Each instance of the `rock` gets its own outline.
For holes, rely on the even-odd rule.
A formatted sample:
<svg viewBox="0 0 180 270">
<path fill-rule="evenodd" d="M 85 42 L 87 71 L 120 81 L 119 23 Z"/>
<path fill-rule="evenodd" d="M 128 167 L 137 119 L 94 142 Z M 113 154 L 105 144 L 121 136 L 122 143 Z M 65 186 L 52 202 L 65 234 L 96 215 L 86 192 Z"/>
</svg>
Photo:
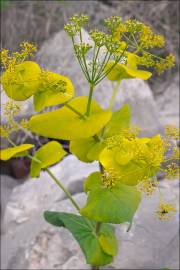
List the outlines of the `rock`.
<svg viewBox="0 0 180 270">
<path fill-rule="evenodd" d="M 163 125 L 169 124 L 173 124 L 174 125 L 179 126 L 179 109 L 180 111 L 179 102 L 179 77 L 180 76 L 176 75 L 170 85 L 163 91 L 159 97 L 158 95 L 156 99 L 158 110 L 159 108 L 160 116 L 160 120 Z M 166 88 L 166 84 L 165 87 Z"/>
<path fill-rule="evenodd" d="M 2 269 L 91 269 L 85 264 L 85 260 L 81 251 L 77 243 L 69 232 L 63 228 L 57 228 L 46 223 L 42 217 L 42 213 L 45 209 L 57 211 L 62 211 L 76 213 L 76 211 L 67 199 L 60 202 L 56 201 L 44 204 L 44 209 L 36 213 L 32 213 L 30 221 L 20 224 L 16 224 L 11 228 L 7 227 L 6 234 L 2 236 L 2 240 L 1 244 L 5 247 L 1 251 L 2 265 Z M 155 218 L 154 212 L 159 201 L 159 196 L 157 191 L 151 198 L 143 198 L 142 202 L 135 216 L 133 225 L 130 232 L 126 232 L 127 228 L 126 224 L 116 225 L 116 231 L 119 242 L 119 251 L 114 261 L 111 265 L 101 268 L 104 269 L 159 269 L 163 268 L 178 269 L 178 262 L 179 258 L 178 247 L 178 235 L 179 219 L 176 217 L 168 222 L 161 222 Z M 173 182 L 161 181 L 162 192 L 168 201 L 174 201 L 178 204 L 178 181 Z M 74 198 L 80 206 L 85 205 L 86 195 L 82 193 L 74 195 Z"/>
<path fill-rule="evenodd" d="M 1 187 L 1 205 L 0 203 L 1 207 L 1 218 L 3 217 L 5 210 L 7 204 L 10 196 L 13 189 L 14 188 L 18 185 L 20 184 L 20 182 L 15 180 L 15 179 L 9 176 L 5 175 L 1 175 L 0 183 Z"/>
<path fill-rule="evenodd" d="M 88 95 L 88 85 L 81 70 L 77 61 L 74 55 L 71 41 L 65 32 L 63 30 L 55 34 L 52 38 L 45 42 L 43 46 L 40 49 L 37 55 L 37 61 L 45 68 L 69 77 L 70 77 L 75 87 L 75 91 L 77 96 L 82 95 Z M 117 96 L 117 100 L 115 104 L 114 109 L 118 109 L 123 104 L 127 103 L 130 104 L 132 111 L 132 124 L 137 124 L 141 128 L 144 135 L 151 135 L 156 133 L 160 131 L 161 127 L 158 119 L 158 115 L 155 102 L 150 88 L 147 83 L 139 79 L 130 79 L 128 80 L 123 80 L 120 86 L 119 94 L 118 92 Z M 103 108 L 107 108 L 109 104 L 109 101 L 112 94 L 113 84 L 109 80 L 105 79 L 98 84 L 95 90 L 94 94 L 94 98 L 101 104 Z M 90 40 L 87 33 L 84 29 L 83 32 L 84 42 L 89 42 Z"/>
</svg>

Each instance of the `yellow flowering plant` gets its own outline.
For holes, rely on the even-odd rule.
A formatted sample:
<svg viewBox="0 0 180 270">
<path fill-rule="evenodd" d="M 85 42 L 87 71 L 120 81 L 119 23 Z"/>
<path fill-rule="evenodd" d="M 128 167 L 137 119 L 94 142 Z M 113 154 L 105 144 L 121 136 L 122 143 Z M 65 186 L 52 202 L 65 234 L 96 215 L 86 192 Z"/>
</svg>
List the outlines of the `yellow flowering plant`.
<svg viewBox="0 0 180 270">
<path fill-rule="evenodd" d="M 85 256 L 87 264 L 91 265 L 93 269 L 97 269 L 101 266 L 111 263 L 118 250 L 118 245 L 113 224 L 129 223 L 129 230 L 133 221 L 133 217 L 141 201 L 142 193 L 151 196 L 155 190 L 159 189 L 156 175 L 158 171 L 163 170 L 170 176 L 178 173 L 178 148 L 175 146 L 171 157 L 166 155 L 168 148 L 179 139 L 179 131 L 174 127 L 168 126 L 164 137 L 158 134 L 150 138 L 143 138 L 139 136 L 139 128 L 130 124 L 131 114 L 129 105 L 126 104 L 113 113 L 112 108 L 120 82 L 124 79 L 139 78 L 146 80 L 151 77 L 153 69 L 159 73 L 174 65 L 174 59 L 171 54 L 164 59 L 151 53 L 151 48 L 164 46 L 165 41 L 163 37 L 154 33 L 150 27 L 136 20 L 127 20 L 123 22 L 120 18 L 115 16 L 105 20 L 106 33 L 96 29 L 89 31 L 90 43 L 84 43 L 82 29 L 88 22 L 88 17 L 84 15 L 74 15 L 64 28 L 72 42 L 75 55 L 89 86 L 89 97 L 84 96 L 74 97 L 74 88 L 70 78 L 42 69 L 36 62 L 29 60 L 37 49 L 33 44 L 26 42 L 20 43 L 20 52 L 10 52 L 4 48 L 1 52 L 1 60 L 4 70 L 1 77 L 2 86 L 9 99 L 3 109 L 7 120 L 6 124 L 1 124 L 1 136 L 7 139 L 11 147 L 1 150 L 1 160 L 5 161 L 15 157 L 24 156 L 31 158 L 31 165 L 30 176 L 39 177 L 41 170 L 45 170 L 52 179 L 63 190 L 74 206 L 78 214 L 44 211 L 45 220 L 55 226 L 64 227 L 70 231 L 79 244 Z M 87 195 L 87 202 L 81 209 L 69 192 L 49 169 L 50 166 L 60 161 L 67 153 L 58 141 L 59 138 L 70 142 L 69 149 L 72 154 L 76 155 L 78 159 L 86 163 L 95 161 L 99 162 L 100 170 L 89 175 L 84 182 L 84 190 Z M 20 130 L 33 133 L 53 139 L 37 150 L 33 156 L 28 151 L 35 146 L 31 144 L 16 145 L 11 139 L 11 134 Z M 108 108 L 104 109 L 92 98 L 96 85 L 106 78 L 117 82 Z M 28 120 L 23 119 L 19 122 L 15 119 L 21 109 L 19 104 L 32 96 L 36 113 Z M 155 214 L 162 220 L 168 220 L 176 213 L 173 205 L 164 201 L 160 195 L 160 203 Z M 61 108 L 56 108 L 48 112 L 44 112 L 45 108 L 61 104 Z M 163 169 L 162 165 L 170 160 L 174 162 Z"/>
</svg>

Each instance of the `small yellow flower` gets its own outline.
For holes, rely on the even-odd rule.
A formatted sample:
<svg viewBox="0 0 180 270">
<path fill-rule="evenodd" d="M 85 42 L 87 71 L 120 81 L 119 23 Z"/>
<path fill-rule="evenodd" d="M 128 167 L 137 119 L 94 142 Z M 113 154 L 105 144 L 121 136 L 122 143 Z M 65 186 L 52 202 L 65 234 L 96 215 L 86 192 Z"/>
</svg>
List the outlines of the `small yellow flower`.
<svg viewBox="0 0 180 270">
<path fill-rule="evenodd" d="M 114 187 L 117 183 L 119 179 L 118 174 L 117 176 L 117 172 L 116 174 L 113 169 L 109 169 L 108 171 L 104 171 L 104 172 L 101 177 L 103 185 L 108 188 L 110 187 Z"/>
<path fill-rule="evenodd" d="M 138 185 L 137 184 L 137 189 L 141 192 L 145 193 L 147 196 L 151 196 L 155 191 L 158 185 L 158 181 L 154 181 L 145 177 L 144 180 L 140 181 Z"/>
<path fill-rule="evenodd" d="M 171 139 L 171 138 L 175 140 L 179 140 L 180 136 L 180 132 L 179 128 L 175 127 L 177 126 L 170 125 L 166 125 L 165 128 L 165 134 L 167 138 Z"/>
<path fill-rule="evenodd" d="M 172 163 L 168 165 L 166 169 L 164 169 L 165 174 L 166 172 L 166 177 L 169 179 L 173 179 L 177 177 L 179 177 L 180 173 L 180 169 L 177 163 L 172 162 Z"/>
<path fill-rule="evenodd" d="M 164 202 L 161 201 L 156 212 L 157 217 L 162 221 L 167 221 L 171 220 L 174 215 L 176 214 L 176 210 L 173 204 Z"/>
</svg>

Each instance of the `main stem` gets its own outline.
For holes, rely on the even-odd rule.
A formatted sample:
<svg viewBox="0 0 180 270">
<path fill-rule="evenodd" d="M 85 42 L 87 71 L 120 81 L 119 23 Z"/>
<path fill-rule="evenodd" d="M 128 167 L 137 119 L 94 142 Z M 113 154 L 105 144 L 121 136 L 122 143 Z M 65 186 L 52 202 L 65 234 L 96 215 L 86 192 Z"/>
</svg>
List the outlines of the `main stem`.
<svg viewBox="0 0 180 270">
<path fill-rule="evenodd" d="M 70 193 L 61 183 L 48 168 L 45 169 L 49 175 L 56 183 L 65 193 L 70 200 L 74 206 L 78 211 L 78 213 L 80 209 L 79 207 L 74 200 Z"/>
<path fill-rule="evenodd" d="M 90 84 L 90 89 L 89 94 L 87 107 L 86 114 L 88 117 L 90 114 L 90 112 L 92 99 L 94 87 L 94 84 Z"/>
</svg>

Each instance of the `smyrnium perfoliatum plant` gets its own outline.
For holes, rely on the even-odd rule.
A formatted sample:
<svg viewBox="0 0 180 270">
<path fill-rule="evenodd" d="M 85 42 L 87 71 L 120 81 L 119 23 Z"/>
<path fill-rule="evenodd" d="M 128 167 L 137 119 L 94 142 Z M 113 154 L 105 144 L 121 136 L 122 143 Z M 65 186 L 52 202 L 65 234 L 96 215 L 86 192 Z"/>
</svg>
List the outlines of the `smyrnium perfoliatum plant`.
<svg viewBox="0 0 180 270">
<path fill-rule="evenodd" d="M 178 128 L 169 125 L 166 128 L 164 137 L 159 134 L 152 137 L 139 137 L 139 127 L 131 126 L 131 116 L 130 107 L 126 104 L 113 113 L 112 109 L 120 83 L 124 79 L 139 78 L 143 80 L 149 79 L 154 71 L 160 74 L 174 65 L 174 56 L 170 54 L 164 58 L 152 53 L 152 49 L 164 47 L 165 43 L 163 36 L 154 33 L 150 27 L 136 20 L 131 20 L 122 21 L 120 17 L 115 16 L 104 20 L 105 32 L 94 29 L 89 31 L 89 43 L 84 41 L 82 28 L 88 23 L 88 15 L 74 15 L 64 27 L 72 43 L 75 55 L 89 86 L 86 96 L 74 97 L 74 88 L 70 78 L 41 68 L 36 62 L 29 60 L 37 49 L 33 44 L 26 42 L 20 43 L 20 52 L 10 52 L 4 48 L 1 52 L 1 60 L 4 70 L 1 78 L 2 86 L 9 99 L 3 109 L 7 120 L 7 124 L 1 124 L 1 136 L 7 139 L 11 147 L 1 150 L 1 159 L 6 161 L 14 157 L 25 156 L 31 158 L 31 165 L 30 176 L 38 178 L 44 169 L 52 179 L 65 193 L 75 208 L 78 214 L 44 211 L 44 219 L 51 224 L 68 229 L 77 241 L 85 256 L 86 262 L 96 269 L 101 266 L 112 262 L 118 251 L 118 245 L 113 224 L 128 223 L 129 231 L 133 221 L 133 217 L 141 201 L 142 193 L 151 196 L 155 190 L 159 190 L 156 174 L 162 169 L 170 179 L 179 174 L 179 169 L 177 161 L 179 157 L 178 149 L 176 142 L 179 138 Z M 80 160 L 87 163 L 95 161 L 99 162 L 99 170 L 90 174 L 84 181 L 84 191 L 87 195 L 87 200 L 83 208 L 79 206 L 69 192 L 51 171 L 50 166 L 62 160 L 67 154 L 58 140 L 69 140 L 69 150 Z M 27 133 L 33 133 L 53 139 L 38 149 L 32 156 L 29 151 L 35 146 L 31 144 L 15 145 L 11 138 L 11 134 L 20 130 Z M 105 78 L 115 82 L 114 90 L 107 109 L 102 109 L 100 105 L 92 98 L 97 85 Z M 161 220 L 170 220 L 176 212 L 174 205 L 164 199 L 161 192 L 155 215 Z M 33 96 L 34 108 L 37 113 L 28 120 L 24 119 L 18 122 L 16 117 L 20 111 L 20 103 Z M 54 109 L 49 112 L 43 112 L 46 108 L 60 104 L 62 107 Z M 166 155 L 168 150 L 172 145 L 172 141 L 174 146 L 172 156 Z M 161 166 L 168 161 L 168 166 Z"/>
</svg>

